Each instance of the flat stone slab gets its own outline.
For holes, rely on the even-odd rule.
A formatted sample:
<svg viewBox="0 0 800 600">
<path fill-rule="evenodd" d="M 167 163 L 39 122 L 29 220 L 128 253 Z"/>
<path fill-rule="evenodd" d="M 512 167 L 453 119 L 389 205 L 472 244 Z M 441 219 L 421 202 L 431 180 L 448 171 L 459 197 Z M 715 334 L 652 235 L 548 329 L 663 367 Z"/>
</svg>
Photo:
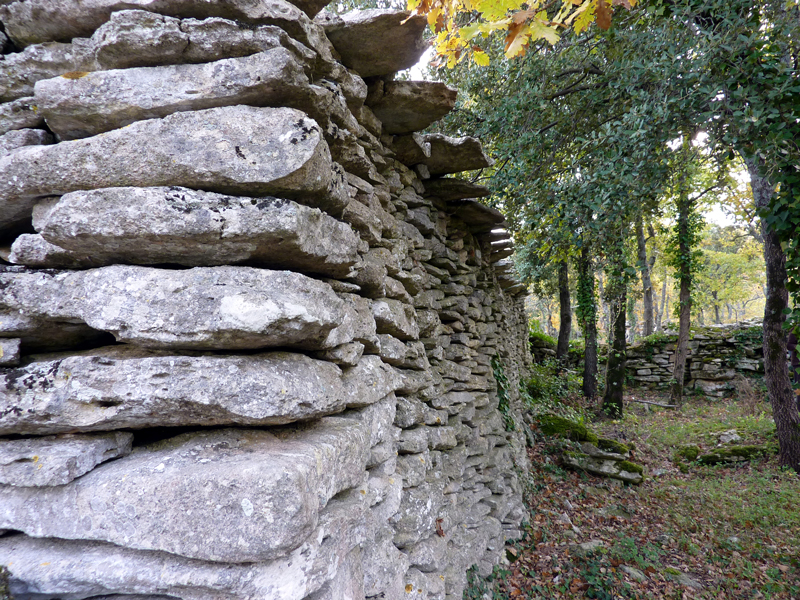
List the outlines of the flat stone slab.
<svg viewBox="0 0 800 600">
<path fill-rule="evenodd" d="M 21 339 L 15 338 L 0 338 L 0 366 L 15 366 L 19 363 L 20 357 L 20 353 Z"/>
<path fill-rule="evenodd" d="M 1 157 L 21 147 L 36 145 L 45 145 L 53 143 L 53 138 L 51 134 L 43 130 L 37 129 L 22 129 L 20 130 L 12 130 L 0 136 L 0 157 Z"/>
<path fill-rule="evenodd" d="M 295 106 L 295 101 L 304 102 L 309 82 L 303 66 L 292 52 L 283 48 L 275 48 L 245 57 L 229 58 L 208 63 L 134 68 L 86 73 L 79 77 L 72 74 L 36 82 L 34 98 L 50 130 L 63 141 L 87 137 L 122 127 L 137 121 L 163 117 L 176 112 L 193 111 L 222 106 L 242 105 L 261 106 Z"/>
<path fill-rule="evenodd" d="M 487 231 L 496 228 L 505 222 L 505 217 L 501 212 L 480 202 L 470 199 L 462 199 L 464 200 L 449 201 L 448 206 L 452 208 L 457 216 L 463 220 L 468 225 L 482 231 Z"/>
<path fill-rule="evenodd" d="M 102 338 L 106 337 L 105 343 L 110 343 L 114 338 L 108 339 L 108 334 L 94 330 L 82 323 L 71 323 L 52 319 L 32 317 L 26 314 L 21 314 L 19 310 L 0 307 L 0 335 L 4 340 L 17 339 L 26 352 L 41 350 L 57 350 L 71 348 L 87 343 L 97 345 L 102 343 Z"/>
<path fill-rule="evenodd" d="M 36 438 L 8 440 L 0 440 L 0 484 L 23 487 L 39 487 L 64 485 L 87 473 L 100 464 L 130 453 L 134 435 L 125 431 L 100 434 L 51 436 Z"/>
<path fill-rule="evenodd" d="M 352 11 L 324 23 L 325 32 L 339 54 L 345 66 L 356 71 L 362 78 L 387 75 L 413 67 L 429 46 L 422 37 L 428 21 L 423 15 L 411 16 L 410 12 L 382 9 L 369 9 Z"/>
<path fill-rule="evenodd" d="M 311 272 L 334 277 L 346 277 L 358 260 L 359 237 L 348 224 L 338 221 L 316 209 L 273 197 L 254 198 L 231 196 L 176 187 L 139 188 L 126 187 L 74 192 L 64 195 L 58 201 L 36 209 L 34 224 L 44 239 L 78 258 L 86 257 L 92 266 L 121 263 L 136 264 L 175 264 L 197 266 L 245 263 L 275 268 Z M 42 261 L 32 264 L 12 255 L 12 262 L 40 267 L 51 266 Z M 21 236 L 19 245 L 31 243 Z M 12 249 L 19 256 L 16 242 Z"/>
<path fill-rule="evenodd" d="M 44 119 L 35 102 L 34 98 L 30 97 L 25 97 L 8 103 L 0 104 L 0 135 L 5 134 L 10 131 L 31 128 L 38 128 L 44 126 Z"/>
<path fill-rule="evenodd" d="M 102 542 L 86 542 L 48 538 L 39 539 L 21 535 L 0 537 L 0 563 L 9 565 L 11 593 L 16 600 L 79 598 L 124 594 L 118 600 L 141 600 L 132 594 L 160 595 L 162 600 L 169 598 L 220 600 L 266 598 L 273 600 L 297 600 L 315 592 L 339 572 L 350 550 L 366 541 L 371 535 L 366 497 L 356 492 L 330 501 L 320 514 L 318 525 L 303 543 L 284 557 L 266 562 L 233 564 L 202 561 L 160 552 L 134 550 Z"/>
<path fill-rule="evenodd" d="M 297 20 L 301 17 L 313 16 L 327 4 L 324 0 L 298 0 L 292 4 L 278 0 L 228 0 L 224 2 L 198 2 L 194 0 L 21 0 L 0 5 L 0 20 L 4 24 L 6 33 L 16 45 L 23 47 L 33 44 L 52 41 L 67 42 L 74 38 L 87 37 L 107 21 L 113 12 L 128 9 L 142 8 L 154 13 L 176 17 L 203 19 L 209 17 L 219 17 L 252 24 L 269 24 L 282 15 L 288 19 Z"/>
<path fill-rule="evenodd" d="M 426 142 L 430 144 L 431 150 L 431 156 L 424 161 L 429 170 L 431 176 L 436 176 L 480 169 L 491 166 L 495 163 L 486 156 L 479 141 L 475 138 L 469 137 L 454 138 L 440 134 L 428 134 L 424 136 Z"/>
<path fill-rule="evenodd" d="M 128 346 L 87 351 L 74 355 L 43 355 L 25 366 L 0 374 L 0 434 L 47 434 L 79 431 L 83 432 L 170 426 L 277 425 L 339 412 L 347 406 L 364 406 L 376 402 L 401 386 L 390 366 L 381 364 L 377 357 L 366 357 L 346 375 L 334 364 L 287 351 L 238 356 L 201 355 L 176 355 L 163 351 L 148 351 Z"/>
<path fill-rule="evenodd" d="M 282 557 L 302 544 L 317 527 L 319 512 L 335 494 L 360 484 L 369 454 L 369 432 L 357 420 L 327 417 L 307 426 L 272 431 L 231 429 L 185 434 L 136 450 L 126 457 L 103 465 L 64 486 L 45 488 L 0 487 L 0 528 L 14 529 L 35 537 L 104 541 L 128 548 L 162 551 L 207 561 L 232 562 L 256 562 Z"/>
<path fill-rule="evenodd" d="M 318 349 L 325 346 L 326 337 L 344 320 L 345 306 L 328 284 L 297 273 L 241 267 L 202 267 L 186 270 L 169 270 L 129 266 L 111 266 L 86 271 L 55 274 L 47 272 L 0 273 L 0 287 L 5 289 L 0 301 L 0 310 L 17 311 L 29 318 L 55 322 L 83 323 L 96 330 L 112 333 L 118 340 L 146 347 L 164 347 L 194 349 L 255 349 L 273 346 L 291 346 Z M 353 341 L 345 338 L 341 343 Z"/>
<path fill-rule="evenodd" d="M 299 111 L 287 108 L 262 108 L 243 106 L 231 106 L 191 112 L 176 113 L 164 118 L 137 122 L 121 130 L 115 130 L 99 136 L 54 145 L 23 148 L 0 159 L 0 227 L 27 220 L 38 198 L 81 190 L 129 186 L 144 187 L 173 185 L 244 196 L 273 195 L 302 198 L 304 202 L 325 208 L 338 204 L 342 208 L 344 200 L 333 199 L 329 193 L 334 176 L 329 150 L 318 125 Z"/>
<path fill-rule="evenodd" d="M 90 255 L 70 252 L 48 242 L 40 234 L 22 234 L 15 239 L 7 260 L 12 264 L 38 268 L 71 269 L 83 269 L 100 266 L 111 263 L 98 262 Z"/>
<path fill-rule="evenodd" d="M 390 148 L 395 154 L 395 158 L 404 165 L 411 166 L 425 162 L 431 155 L 431 144 L 425 140 L 424 136 L 417 133 L 406 135 L 394 136 Z"/>
<path fill-rule="evenodd" d="M 425 195 L 435 197 L 448 202 L 459 201 L 457 200 L 478 198 L 490 196 L 491 192 L 488 188 L 459 179 L 453 178 L 437 178 L 424 181 Z"/>
<path fill-rule="evenodd" d="M 389 134 L 406 134 L 424 129 L 447 114 L 454 108 L 457 92 L 442 83 L 422 81 L 390 81 L 382 84 L 375 92 L 371 92 L 366 103 L 383 125 L 383 132 Z"/>
</svg>

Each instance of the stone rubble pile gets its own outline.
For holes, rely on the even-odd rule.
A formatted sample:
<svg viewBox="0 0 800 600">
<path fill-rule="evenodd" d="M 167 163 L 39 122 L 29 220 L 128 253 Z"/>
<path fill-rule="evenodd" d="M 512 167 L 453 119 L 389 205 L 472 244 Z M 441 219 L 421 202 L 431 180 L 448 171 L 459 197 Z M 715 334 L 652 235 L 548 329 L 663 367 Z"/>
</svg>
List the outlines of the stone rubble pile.
<svg viewBox="0 0 800 600">
<path fill-rule="evenodd" d="M 212 600 L 217 599 L 461 599 L 469 566 L 489 573 L 525 517 L 518 474 L 525 466 L 524 439 L 504 425 L 491 360 L 497 356 L 509 381 L 510 411 L 519 411 L 518 383 L 530 361 L 521 293 L 508 258 L 513 250 L 500 213 L 475 201 L 489 190 L 451 175 L 491 165 L 476 139 L 417 133 L 454 108 L 455 92 L 440 83 L 393 80 L 423 54 L 425 19 L 394 11 L 370 10 L 338 16 L 322 11 L 325 3 L 313 0 L 21 0 L 0 2 L 0 257 L 0 565 L 7 567 L 14 599 Z"/>
</svg>

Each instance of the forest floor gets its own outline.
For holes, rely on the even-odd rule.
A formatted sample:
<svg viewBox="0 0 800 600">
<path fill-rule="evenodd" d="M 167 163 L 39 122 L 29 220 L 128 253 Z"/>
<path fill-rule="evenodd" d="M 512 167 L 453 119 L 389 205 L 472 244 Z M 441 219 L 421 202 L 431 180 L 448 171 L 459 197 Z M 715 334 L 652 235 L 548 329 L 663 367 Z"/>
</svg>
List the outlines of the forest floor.
<svg viewBox="0 0 800 600">
<path fill-rule="evenodd" d="M 626 402 L 624 419 L 590 424 L 596 433 L 634 445 L 632 460 L 645 466 L 646 480 L 638 486 L 562 469 L 558 459 L 565 442 L 537 435 L 535 446 L 528 450 L 533 468 L 526 493 L 531 516 L 523 538 L 507 548 L 506 559 L 487 580 L 473 574 L 465 598 L 485 600 L 599 598 L 695 599 L 777 599 L 800 600 L 800 476 L 777 465 L 775 430 L 768 403 L 690 397 L 681 411 L 672 411 Z M 704 451 L 717 446 L 719 433 L 735 429 L 744 444 L 762 444 L 771 449 L 766 458 L 732 466 L 704 466 L 697 463 L 684 464 L 682 471 L 673 461 L 675 450 L 686 444 L 698 444 Z M 667 399 L 656 394 L 636 391 L 627 397 L 665 403 Z"/>
</svg>

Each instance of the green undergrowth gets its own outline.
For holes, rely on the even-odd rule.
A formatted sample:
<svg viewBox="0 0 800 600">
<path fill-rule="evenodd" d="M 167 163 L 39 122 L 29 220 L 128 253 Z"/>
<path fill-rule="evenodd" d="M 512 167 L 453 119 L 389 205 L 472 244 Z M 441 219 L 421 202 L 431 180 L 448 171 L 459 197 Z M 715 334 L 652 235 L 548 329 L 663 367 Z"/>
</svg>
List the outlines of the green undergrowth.
<svg viewBox="0 0 800 600">
<path fill-rule="evenodd" d="M 640 405 L 627 405 L 625 419 L 591 424 L 598 436 L 623 440 L 632 446 L 632 461 L 643 464 L 650 477 L 636 487 L 580 473 L 568 472 L 559 467 L 549 440 L 541 440 L 529 450 L 532 468 L 525 494 L 530 516 L 522 538 L 507 548 L 506 560 L 487 579 L 472 574 L 466 598 L 470 600 L 561 599 L 596 599 L 800 600 L 800 476 L 778 466 L 774 452 L 758 453 L 745 463 L 708 465 L 698 464 L 697 456 L 722 448 L 740 446 L 768 447 L 774 440 L 774 427 L 769 413 L 748 417 L 744 403 L 691 398 L 681 411 L 652 411 Z M 742 440 L 733 444 L 719 444 L 718 434 L 735 428 Z M 672 457 L 680 452 L 691 468 L 682 474 Z M 651 401 L 666 402 L 664 397 L 650 396 Z M 577 547 L 589 543 L 591 551 Z"/>
</svg>

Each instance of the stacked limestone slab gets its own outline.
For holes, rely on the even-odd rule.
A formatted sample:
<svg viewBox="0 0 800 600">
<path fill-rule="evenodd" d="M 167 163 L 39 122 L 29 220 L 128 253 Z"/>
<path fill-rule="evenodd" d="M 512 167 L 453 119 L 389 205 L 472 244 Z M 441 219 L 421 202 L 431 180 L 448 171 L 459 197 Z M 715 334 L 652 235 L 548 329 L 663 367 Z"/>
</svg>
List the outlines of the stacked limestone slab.
<svg viewBox="0 0 800 600">
<path fill-rule="evenodd" d="M 524 518 L 517 470 L 524 467 L 518 433 L 505 427 L 491 364 L 496 355 L 506 371 L 513 412 L 519 376 L 528 363 L 526 325 L 500 214 L 473 200 L 489 191 L 449 175 L 489 165 L 477 141 L 416 133 L 452 108 L 456 93 L 439 83 L 393 81 L 393 73 L 412 65 L 423 51 L 424 20 L 382 10 L 319 16 L 324 3 L 276 0 L 25 0 L 0 3 L 4 51 L 0 68 L 0 243 L 5 245 L 0 283 L 0 565 L 7 566 L 15 599 L 231 599 L 460 598 L 469 566 L 488 572 Z"/>
</svg>

